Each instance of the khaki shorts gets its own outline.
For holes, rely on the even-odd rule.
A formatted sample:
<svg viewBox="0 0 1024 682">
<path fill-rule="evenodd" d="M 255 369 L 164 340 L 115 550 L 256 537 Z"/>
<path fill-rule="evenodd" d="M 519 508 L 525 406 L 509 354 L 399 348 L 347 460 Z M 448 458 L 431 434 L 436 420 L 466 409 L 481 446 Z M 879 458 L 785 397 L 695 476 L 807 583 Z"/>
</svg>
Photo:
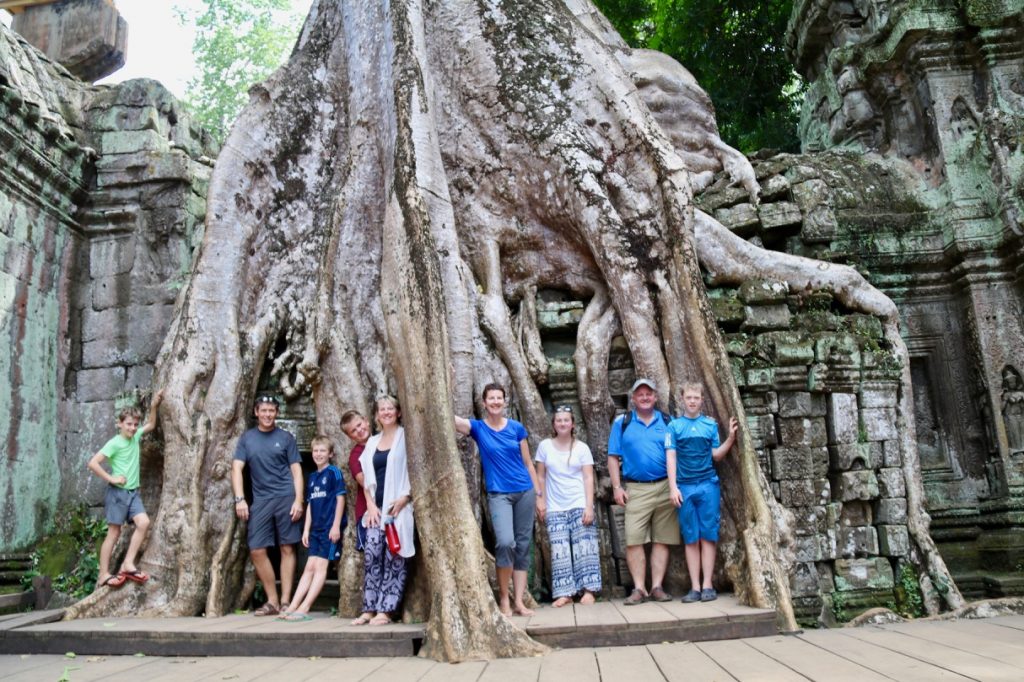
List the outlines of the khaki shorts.
<svg viewBox="0 0 1024 682">
<path fill-rule="evenodd" d="M 668 545 L 678 545 L 681 539 L 677 511 L 670 499 L 668 479 L 655 482 L 627 482 L 625 486 L 629 496 L 625 509 L 625 538 L 627 546 L 642 545 L 648 542 L 653 542 Z"/>
</svg>

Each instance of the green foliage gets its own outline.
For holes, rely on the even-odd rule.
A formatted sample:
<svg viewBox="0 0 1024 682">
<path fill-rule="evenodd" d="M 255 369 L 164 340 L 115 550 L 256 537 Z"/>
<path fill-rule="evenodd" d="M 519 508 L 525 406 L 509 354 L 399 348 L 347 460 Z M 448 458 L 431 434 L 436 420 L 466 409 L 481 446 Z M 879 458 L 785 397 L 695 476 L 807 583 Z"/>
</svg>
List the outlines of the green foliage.
<svg viewBox="0 0 1024 682">
<path fill-rule="evenodd" d="M 182 23 L 195 21 L 196 35 L 193 47 L 199 72 L 189 83 L 188 104 L 195 112 L 197 121 L 209 130 L 218 141 L 223 141 L 236 118 L 248 100 L 249 87 L 265 78 L 284 61 L 300 30 L 302 17 L 294 10 L 294 0 L 204 0 L 205 9 L 199 12 L 190 12 L 179 7 L 176 11 Z"/>
<path fill-rule="evenodd" d="M 766 148 L 798 152 L 797 126 L 804 85 L 793 69 L 785 52 L 784 41 L 793 0 L 594 0 L 630 46 L 656 49 L 669 54 L 689 69 L 710 96 L 715 106 L 721 135 L 727 143 L 747 153 Z"/>
<path fill-rule="evenodd" d="M 912 565 L 908 563 L 903 563 L 900 568 L 898 580 L 895 586 L 896 606 L 896 611 L 905 617 L 915 618 L 925 615 L 924 602 L 917 574 Z"/>
<path fill-rule="evenodd" d="M 86 505 L 80 505 L 72 509 L 58 514 L 51 534 L 40 543 L 32 555 L 33 568 L 22 577 L 23 587 L 30 590 L 33 577 L 37 575 L 49 575 L 54 590 L 68 595 L 77 600 L 83 598 L 94 591 L 99 570 L 98 561 L 98 547 L 106 534 L 107 526 L 103 519 L 91 516 Z M 74 547 L 72 556 L 64 557 L 65 547 Z"/>
<path fill-rule="evenodd" d="M 851 616 L 847 612 L 848 605 L 845 593 L 838 591 L 834 591 L 831 595 L 831 608 L 833 615 L 838 622 L 845 622 L 849 620 Z"/>
</svg>

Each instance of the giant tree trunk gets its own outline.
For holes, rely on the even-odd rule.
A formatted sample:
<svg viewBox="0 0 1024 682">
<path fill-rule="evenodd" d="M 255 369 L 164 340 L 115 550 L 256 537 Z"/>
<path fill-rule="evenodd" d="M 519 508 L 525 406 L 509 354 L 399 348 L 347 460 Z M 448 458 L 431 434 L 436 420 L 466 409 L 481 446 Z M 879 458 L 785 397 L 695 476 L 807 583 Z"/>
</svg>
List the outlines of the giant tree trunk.
<svg viewBox="0 0 1024 682">
<path fill-rule="evenodd" d="M 721 419 L 743 412 L 705 294 L 697 260 L 688 166 L 704 148 L 700 169 L 726 167 L 754 192 L 753 176 L 717 138 L 711 109 L 696 99 L 656 122 L 634 83 L 668 83 L 648 61 L 630 53 L 588 2 L 471 0 L 345 2 L 317 0 L 289 62 L 254 92 L 225 146 L 212 178 L 205 239 L 159 362 L 157 381 L 168 389 L 161 415 L 166 444 L 163 491 L 143 567 L 159 577 L 142 591 L 102 592 L 80 604 L 73 613 L 223 614 L 238 602 L 247 553 L 242 530 L 232 513 L 228 475 L 234 443 L 244 428 L 261 369 L 270 361 L 288 392 L 311 384 L 321 430 L 337 438 L 341 410 L 394 390 L 403 402 L 415 512 L 432 596 L 426 654 L 447 660 L 529 654 L 540 648 L 499 614 L 486 582 L 485 557 L 452 424 L 452 413 L 470 414 L 478 389 L 491 380 L 508 380 L 523 420 L 534 435 L 549 427 L 536 382 L 542 380 L 532 300 L 538 288 L 561 289 L 589 303 L 580 328 L 576 356 L 584 416 L 603 436 L 611 409 L 607 375 L 608 341 L 621 329 L 639 372 L 666 387 L 665 400 L 677 401 L 683 381 L 701 379 L 709 386 L 709 404 Z M 784 557 L 785 515 L 771 496 L 750 445 L 744 439 L 723 480 L 734 528 L 731 577 L 747 603 L 777 607 L 783 627 L 794 628 Z M 760 252 L 769 271 L 773 254 Z M 665 134 L 675 124 L 687 134 Z"/>
</svg>

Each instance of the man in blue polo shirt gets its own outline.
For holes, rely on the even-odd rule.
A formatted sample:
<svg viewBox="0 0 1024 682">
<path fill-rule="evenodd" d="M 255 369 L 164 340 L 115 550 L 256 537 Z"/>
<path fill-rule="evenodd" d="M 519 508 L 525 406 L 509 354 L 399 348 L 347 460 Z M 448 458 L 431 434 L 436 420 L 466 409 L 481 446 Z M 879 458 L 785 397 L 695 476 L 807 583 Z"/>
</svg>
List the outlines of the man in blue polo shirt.
<svg viewBox="0 0 1024 682">
<path fill-rule="evenodd" d="M 677 515 L 671 499 L 667 471 L 666 449 L 667 421 L 663 414 L 656 410 L 657 388 L 653 381 L 639 377 L 630 389 L 634 411 L 616 418 L 611 427 L 608 445 L 608 466 L 615 503 L 625 507 L 626 560 L 635 587 L 624 603 L 631 606 L 649 599 L 671 602 L 672 598 L 662 587 L 669 560 L 669 545 L 679 545 L 680 535 Z M 646 558 L 644 545 L 651 541 L 651 591 L 646 591 Z"/>
</svg>

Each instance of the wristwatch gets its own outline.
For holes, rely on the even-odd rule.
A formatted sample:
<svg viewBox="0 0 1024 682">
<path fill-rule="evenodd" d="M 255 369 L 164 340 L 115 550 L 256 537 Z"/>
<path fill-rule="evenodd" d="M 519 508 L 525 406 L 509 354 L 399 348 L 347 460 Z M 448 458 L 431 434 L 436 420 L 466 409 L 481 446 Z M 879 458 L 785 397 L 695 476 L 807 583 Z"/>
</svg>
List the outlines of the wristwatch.
<svg viewBox="0 0 1024 682">
<path fill-rule="evenodd" d="M 235 496 L 234 499 L 234 503 L 237 504 L 241 502 L 245 502 L 245 497 L 243 496 Z"/>
</svg>

